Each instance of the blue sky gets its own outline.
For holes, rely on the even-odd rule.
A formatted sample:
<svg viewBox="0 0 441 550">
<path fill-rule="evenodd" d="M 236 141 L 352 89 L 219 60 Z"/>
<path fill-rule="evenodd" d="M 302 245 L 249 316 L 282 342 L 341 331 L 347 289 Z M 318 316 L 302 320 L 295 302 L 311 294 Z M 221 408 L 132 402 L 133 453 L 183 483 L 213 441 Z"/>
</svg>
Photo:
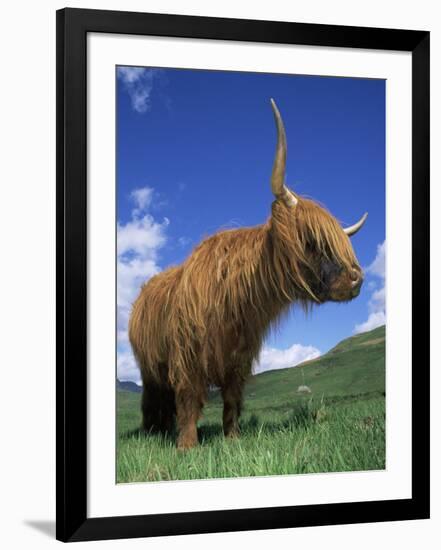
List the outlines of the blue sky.
<svg viewBox="0 0 441 550">
<path fill-rule="evenodd" d="M 297 193 L 322 202 L 343 224 L 352 224 L 367 210 L 369 215 L 366 225 L 353 239 L 353 245 L 361 265 L 368 271 L 361 295 L 349 304 L 324 304 L 307 316 L 295 309 L 277 332 L 268 337 L 258 370 L 287 366 L 326 351 L 343 338 L 384 323 L 385 181 L 385 81 L 381 80 L 188 70 L 118 67 L 116 81 L 117 105 L 117 208 L 118 230 L 118 375 L 124 379 L 139 380 L 127 341 L 126 326 L 129 309 L 141 282 L 168 266 L 182 262 L 202 239 L 220 229 L 260 224 L 268 218 L 273 197 L 269 188 L 276 136 L 269 98 L 275 98 L 285 124 L 288 143 L 287 184 Z"/>
</svg>

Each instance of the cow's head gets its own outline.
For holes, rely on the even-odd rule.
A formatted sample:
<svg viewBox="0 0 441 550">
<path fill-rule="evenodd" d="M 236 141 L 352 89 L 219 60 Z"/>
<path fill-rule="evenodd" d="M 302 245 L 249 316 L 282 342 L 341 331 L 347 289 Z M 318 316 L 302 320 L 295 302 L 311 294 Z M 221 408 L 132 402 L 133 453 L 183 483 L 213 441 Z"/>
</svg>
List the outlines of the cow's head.
<svg viewBox="0 0 441 550">
<path fill-rule="evenodd" d="M 350 237 L 357 233 L 366 221 L 366 212 L 357 223 L 349 227 L 343 228 L 334 216 L 316 202 L 300 196 L 286 186 L 285 177 L 287 147 L 284 125 L 275 101 L 271 100 L 278 135 L 276 151 L 271 180 L 272 191 L 276 198 L 273 204 L 271 221 L 274 238 L 274 246 L 287 258 L 293 287 L 300 293 L 316 302 L 333 301 L 349 301 L 359 294 L 363 279 L 363 273 L 352 248 Z"/>
</svg>

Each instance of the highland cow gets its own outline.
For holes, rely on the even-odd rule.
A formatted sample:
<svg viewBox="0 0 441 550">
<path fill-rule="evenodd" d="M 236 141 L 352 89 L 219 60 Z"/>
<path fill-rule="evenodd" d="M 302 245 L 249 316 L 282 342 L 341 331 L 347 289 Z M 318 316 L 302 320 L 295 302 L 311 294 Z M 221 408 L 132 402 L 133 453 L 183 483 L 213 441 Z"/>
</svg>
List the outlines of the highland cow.
<svg viewBox="0 0 441 550">
<path fill-rule="evenodd" d="M 218 232 L 200 243 L 183 264 L 166 270 L 150 279 L 143 287 L 133 306 L 129 324 L 129 338 L 142 375 L 143 387 L 142 404 L 143 428 L 148 431 L 171 432 L 177 420 L 179 450 L 197 445 L 197 422 L 207 397 L 208 387 L 214 385 L 221 389 L 223 401 L 223 429 L 226 437 L 238 436 L 244 383 L 251 373 L 253 361 L 258 358 L 264 337 L 281 316 L 293 303 L 305 308 L 328 301 L 349 301 L 359 294 L 363 276 L 349 239 L 365 222 L 367 213 L 353 226 L 343 229 L 334 217 L 316 202 L 299 196 L 285 185 L 286 139 L 283 122 L 275 102 L 271 100 L 278 136 L 271 181 L 274 198 L 269 219 L 261 225 Z"/>
</svg>

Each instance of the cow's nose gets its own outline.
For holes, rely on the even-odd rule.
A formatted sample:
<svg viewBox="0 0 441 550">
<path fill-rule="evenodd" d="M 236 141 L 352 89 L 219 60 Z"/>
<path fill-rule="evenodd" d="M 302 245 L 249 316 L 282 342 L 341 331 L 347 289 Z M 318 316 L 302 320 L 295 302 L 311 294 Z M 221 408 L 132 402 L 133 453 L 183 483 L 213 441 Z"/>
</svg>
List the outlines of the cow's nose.
<svg viewBox="0 0 441 550">
<path fill-rule="evenodd" d="M 351 272 L 350 276 L 352 283 L 351 282 L 352 290 L 352 294 L 354 297 L 358 295 L 360 291 L 363 281 L 363 275 L 360 269 L 353 269 Z"/>
<path fill-rule="evenodd" d="M 355 289 L 359 290 L 362 284 L 363 280 L 363 274 L 361 270 L 359 269 L 353 268 L 350 274 L 350 276 L 352 283 L 352 288 Z"/>
<path fill-rule="evenodd" d="M 358 283 L 361 277 L 361 275 L 359 271 L 353 268 L 350 273 L 350 277 L 353 285 L 354 286 Z"/>
</svg>

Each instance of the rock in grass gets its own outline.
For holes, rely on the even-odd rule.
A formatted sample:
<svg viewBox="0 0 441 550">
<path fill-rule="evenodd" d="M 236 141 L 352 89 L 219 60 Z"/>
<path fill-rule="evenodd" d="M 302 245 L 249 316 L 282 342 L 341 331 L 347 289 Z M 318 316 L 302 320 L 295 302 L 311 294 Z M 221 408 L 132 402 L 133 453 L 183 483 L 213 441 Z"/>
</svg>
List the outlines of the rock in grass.
<svg viewBox="0 0 441 550">
<path fill-rule="evenodd" d="M 300 385 L 297 390 L 297 393 L 306 394 L 311 394 L 312 392 L 310 388 L 308 386 L 304 385 Z"/>
</svg>

